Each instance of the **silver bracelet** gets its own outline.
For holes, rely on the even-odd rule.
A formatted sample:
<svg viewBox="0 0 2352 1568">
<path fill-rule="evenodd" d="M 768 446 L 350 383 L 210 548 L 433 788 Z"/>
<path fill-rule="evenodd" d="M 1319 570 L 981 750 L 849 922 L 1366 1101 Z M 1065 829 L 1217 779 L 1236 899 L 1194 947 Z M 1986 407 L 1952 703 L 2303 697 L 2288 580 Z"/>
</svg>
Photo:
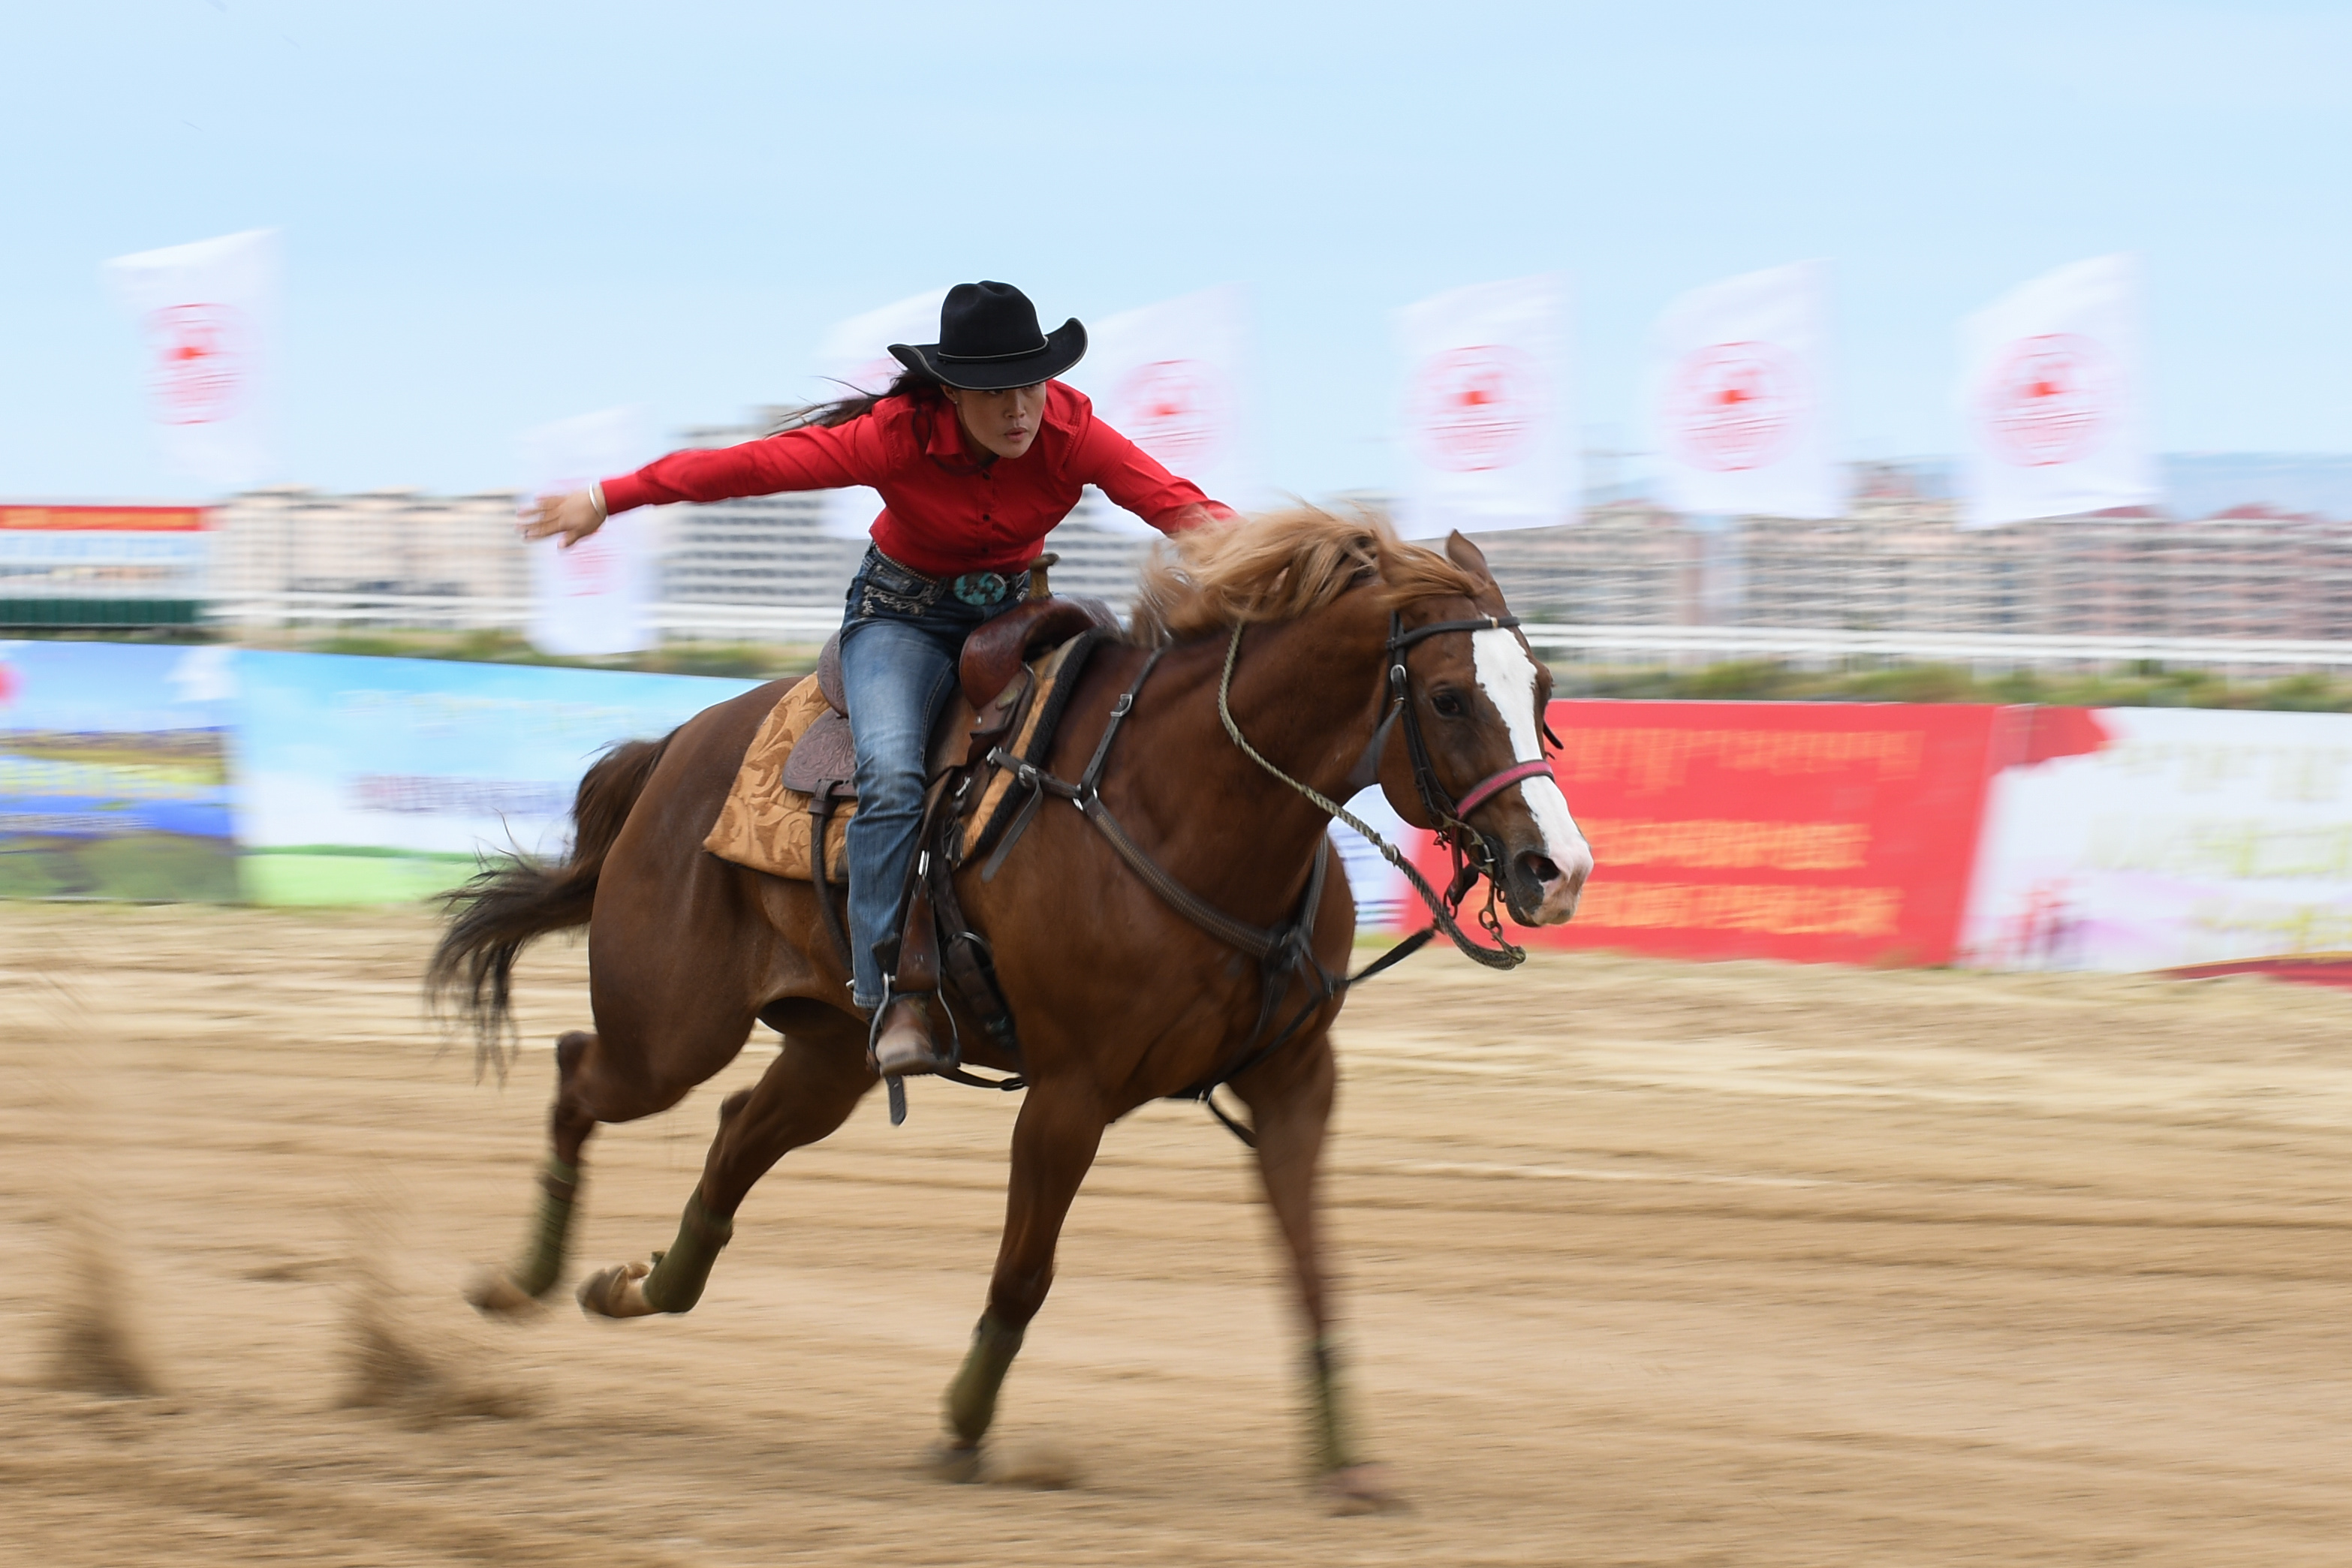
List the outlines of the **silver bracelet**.
<svg viewBox="0 0 2352 1568">
<path fill-rule="evenodd" d="M 590 498 L 599 524 L 608 520 L 609 514 L 600 481 L 592 481 L 587 488 L 587 494 Z"/>
</svg>

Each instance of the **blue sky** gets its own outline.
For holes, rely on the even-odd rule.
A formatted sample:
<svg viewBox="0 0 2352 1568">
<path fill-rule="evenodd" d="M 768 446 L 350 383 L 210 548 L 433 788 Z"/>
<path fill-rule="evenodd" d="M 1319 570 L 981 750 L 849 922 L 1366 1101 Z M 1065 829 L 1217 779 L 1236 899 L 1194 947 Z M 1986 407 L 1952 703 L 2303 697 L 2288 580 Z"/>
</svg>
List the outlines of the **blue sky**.
<svg viewBox="0 0 2352 1568">
<path fill-rule="evenodd" d="M 286 269 L 281 476 L 331 487 L 479 488 L 514 484 L 520 429 L 600 407 L 641 402 L 662 430 L 807 393 L 810 351 L 828 322 L 941 282 L 982 275 L 1020 282 L 1049 315 L 1100 316 L 1216 282 L 1248 285 L 1259 317 L 1268 478 L 1308 496 L 1389 481 L 1390 310 L 1459 284 L 1557 268 L 1574 280 L 1580 403 L 1593 442 L 1627 440 L 1649 321 L 1674 293 L 1734 272 L 1812 256 L 1832 263 L 1843 448 L 1853 457 L 1949 451 L 1954 321 L 2019 280 L 2078 257 L 2126 249 L 2144 260 L 2159 444 L 2168 450 L 2352 451 L 2352 4 L 2089 2 L 1626 5 L 1019 4 L 306 4 L 289 0 L 92 0 L 0 12 L 0 497 L 202 495 L 156 466 L 143 423 L 134 340 L 98 281 L 103 257 L 263 225 L 282 230 Z"/>
</svg>

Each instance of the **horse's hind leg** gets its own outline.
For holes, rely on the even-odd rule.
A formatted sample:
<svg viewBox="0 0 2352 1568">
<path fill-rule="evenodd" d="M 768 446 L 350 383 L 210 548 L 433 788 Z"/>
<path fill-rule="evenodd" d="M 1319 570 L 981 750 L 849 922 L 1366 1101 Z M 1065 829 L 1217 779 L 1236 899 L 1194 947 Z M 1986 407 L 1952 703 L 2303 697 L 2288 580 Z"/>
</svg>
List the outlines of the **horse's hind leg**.
<svg viewBox="0 0 2352 1568">
<path fill-rule="evenodd" d="M 574 1030 L 559 1037 L 554 1051 L 559 1082 L 550 1118 L 551 1147 L 540 1178 L 541 1194 L 536 1218 L 516 1262 L 486 1273 L 467 1291 L 467 1300 L 487 1314 L 507 1314 L 525 1311 L 556 1286 L 562 1277 L 580 1179 L 580 1164 L 585 1142 L 600 1121 L 624 1122 L 661 1108 L 647 1089 L 614 1081 L 593 1033 Z"/>
<path fill-rule="evenodd" d="M 1329 1313 L 1321 1251 L 1318 1188 L 1320 1157 L 1334 1099 L 1336 1071 L 1328 1034 L 1318 1034 L 1237 1081 L 1234 1086 L 1252 1111 L 1261 1179 L 1291 1256 L 1307 1337 L 1305 1364 L 1313 1458 L 1321 1487 L 1337 1512 L 1371 1511 L 1398 1504 L 1382 1469 L 1363 1460 L 1348 1410 L 1348 1392 Z"/>
<path fill-rule="evenodd" d="M 618 1318 L 688 1312 L 698 1302 L 718 1255 L 731 1237 L 733 1217 L 749 1190 L 787 1152 L 822 1139 L 838 1128 L 877 1081 L 865 1064 L 863 1027 L 845 1018 L 838 1026 L 786 1034 L 781 1051 L 754 1087 L 730 1094 L 719 1108 L 719 1128 L 708 1155 L 703 1176 L 688 1201 L 676 1241 L 647 1262 L 632 1262 L 600 1271 L 584 1281 L 578 1294 L 583 1311 Z"/>
</svg>

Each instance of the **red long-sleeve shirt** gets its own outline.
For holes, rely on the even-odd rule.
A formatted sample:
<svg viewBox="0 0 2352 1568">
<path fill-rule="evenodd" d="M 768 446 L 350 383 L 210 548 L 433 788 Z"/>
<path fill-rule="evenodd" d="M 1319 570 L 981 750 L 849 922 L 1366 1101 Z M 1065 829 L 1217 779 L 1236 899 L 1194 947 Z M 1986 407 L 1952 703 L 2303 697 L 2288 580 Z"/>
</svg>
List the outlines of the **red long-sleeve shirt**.
<svg viewBox="0 0 2352 1568">
<path fill-rule="evenodd" d="M 1234 514 L 1096 417 L 1086 395 L 1057 381 L 1049 382 L 1038 434 L 1024 455 L 982 465 L 968 452 L 953 406 L 935 393 L 887 398 L 868 413 L 835 427 L 805 427 L 726 448 L 677 452 L 602 485 L 607 510 L 615 513 L 648 504 L 709 501 L 785 491 L 867 486 L 880 492 L 886 506 L 872 526 L 873 540 L 891 559 L 933 577 L 984 570 L 1013 571 L 1035 556 L 1040 540 L 1077 504 L 1084 485 L 1095 484 L 1114 502 L 1168 533 Z"/>
</svg>

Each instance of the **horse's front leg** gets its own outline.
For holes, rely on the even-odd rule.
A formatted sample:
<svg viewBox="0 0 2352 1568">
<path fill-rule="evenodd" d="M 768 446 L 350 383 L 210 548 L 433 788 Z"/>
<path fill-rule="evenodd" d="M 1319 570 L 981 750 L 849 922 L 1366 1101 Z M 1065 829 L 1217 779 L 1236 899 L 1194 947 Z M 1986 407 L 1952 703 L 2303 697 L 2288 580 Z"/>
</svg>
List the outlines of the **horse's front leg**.
<svg viewBox="0 0 2352 1568">
<path fill-rule="evenodd" d="M 1318 1033 L 1237 1080 L 1234 1086 L 1253 1113 L 1260 1176 L 1292 1259 L 1307 1336 L 1305 1361 L 1312 1452 L 1319 1487 L 1337 1513 L 1369 1512 L 1401 1506 L 1383 1469 L 1364 1459 L 1350 1417 L 1349 1393 L 1329 1313 L 1321 1253 L 1318 1189 L 1320 1157 L 1335 1096 L 1336 1071 L 1328 1033 Z"/>
<path fill-rule="evenodd" d="M 1091 1082 L 1081 1085 L 1045 1084 L 1031 1088 L 1017 1118 L 1013 1138 L 1007 1218 L 985 1311 L 975 1330 L 971 1347 L 946 1395 L 947 1436 L 933 1456 L 933 1469 L 944 1479 L 971 1481 L 979 1475 L 981 1445 L 992 1421 L 1000 1389 L 1030 1322 L 1044 1303 L 1052 1281 L 1055 1248 L 1067 1211 L 1097 1151 L 1106 1123 Z"/>
</svg>

